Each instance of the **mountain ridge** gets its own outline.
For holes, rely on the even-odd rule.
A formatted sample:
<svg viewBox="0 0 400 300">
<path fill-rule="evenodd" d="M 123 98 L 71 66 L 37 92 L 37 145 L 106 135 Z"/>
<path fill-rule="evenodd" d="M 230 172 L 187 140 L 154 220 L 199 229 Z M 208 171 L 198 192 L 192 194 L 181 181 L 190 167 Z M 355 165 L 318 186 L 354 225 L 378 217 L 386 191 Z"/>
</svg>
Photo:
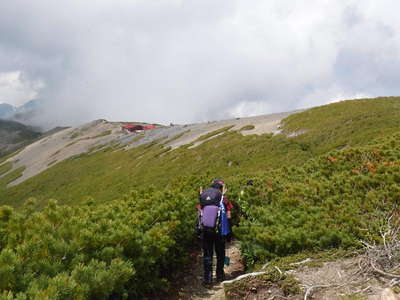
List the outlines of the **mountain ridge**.
<svg viewBox="0 0 400 300">
<path fill-rule="evenodd" d="M 12 165 L 11 170 L 0 177 L 0 181 L 7 182 L 8 188 L 0 189 L 0 195 L 4 203 L 12 203 L 12 199 L 20 199 L 14 205 L 29 195 L 43 199 L 53 198 L 54 194 L 51 190 L 57 186 L 66 192 L 57 195 L 57 199 L 69 202 L 79 202 L 87 196 L 93 197 L 100 201 L 117 198 L 121 192 L 135 186 L 152 184 L 164 186 L 173 178 L 183 175 L 213 173 L 228 179 L 238 172 L 251 174 L 265 168 L 275 168 L 286 165 L 298 165 L 311 158 L 331 150 L 364 144 L 377 136 L 393 133 L 398 130 L 400 114 L 398 107 L 400 99 L 395 97 L 346 101 L 309 109 L 303 112 L 270 115 L 259 117 L 236 119 L 214 122 L 174 126 L 167 126 L 139 133 L 123 133 L 119 123 L 97 120 L 75 128 L 69 128 L 36 142 L 6 161 Z M 75 170 L 82 169 L 80 181 L 76 181 Z M 105 189 L 100 185 L 103 180 L 109 181 L 109 188 Z M 49 186 L 44 194 L 42 185 Z M 29 154 L 32 149 L 36 149 L 34 155 Z M 251 120 L 257 120 L 261 122 L 252 124 Z M 93 172 L 99 175 L 93 177 Z"/>
<path fill-rule="evenodd" d="M 34 128 L 23 124 L 16 121 L 6 120 L 0 119 L 0 157 L 10 153 L 17 150 L 22 147 L 30 143 L 41 136 L 41 133 Z"/>
<path fill-rule="evenodd" d="M 62 130 L 52 135 L 47 136 L 29 145 L 19 153 L 8 161 L 15 161 L 14 167 L 10 172 L 23 166 L 26 167 L 24 174 L 9 185 L 16 185 L 33 176 L 45 170 L 55 163 L 92 150 L 106 147 L 112 144 L 118 144 L 123 150 L 129 150 L 148 143 L 159 142 L 163 141 L 164 145 L 172 150 L 184 145 L 193 143 L 192 147 L 197 146 L 209 139 L 214 138 L 216 134 L 215 131 L 222 130 L 220 133 L 229 130 L 233 130 L 240 131 L 242 127 L 252 123 L 253 128 L 242 131 L 243 135 L 254 134 L 273 133 L 279 131 L 278 125 L 281 119 L 292 113 L 279 113 L 254 117 L 230 119 L 226 120 L 184 125 L 161 126 L 155 129 L 137 133 L 136 132 L 130 133 L 121 128 L 127 122 L 111 122 L 101 119 L 93 121 L 77 127 L 73 127 Z M 227 126 L 231 128 L 224 130 Z M 209 138 L 204 136 L 210 134 Z"/>
</svg>

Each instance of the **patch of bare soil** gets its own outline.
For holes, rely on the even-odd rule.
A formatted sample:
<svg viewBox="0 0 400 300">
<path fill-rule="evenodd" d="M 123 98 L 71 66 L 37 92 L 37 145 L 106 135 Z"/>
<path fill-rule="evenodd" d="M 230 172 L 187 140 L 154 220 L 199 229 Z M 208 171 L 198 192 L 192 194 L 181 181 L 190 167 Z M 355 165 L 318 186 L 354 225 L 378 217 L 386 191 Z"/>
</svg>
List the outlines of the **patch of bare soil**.
<svg viewBox="0 0 400 300">
<path fill-rule="evenodd" d="M 62 130 L 41 139 L 27 146 L 20 152 L 8 160 L 13 163 L 13 168 L 9 172 L 21 167 L 26 167 L 21 177 L 9 184 L 9 186 L 14 186 L 43 171 L 55 164 L 71 157 L 77 155 L 87 152 L 94 148 L 109 144 L 124 134 L 118 124 L 108 122 L 104 120 L 96 120 L 79 127 L 69 128 Z"/>
<path fill-rule="evenodd" d="M 327 300 L 342 299 L 347 296 L 357 296 L 368 299 L 379 299 L 374 297 L 381 293 L 381 292 L 384 287 L 380 281 L 375 278 L 363 273 L 359 266 L 361 257 L 353 257 L 335 261 L 323 263 L 323 267 L 313 267 L 305 266 L 291 273 L 299 280 L 304 291 L 304 299 L 325 299 Z"/>
<path fill-rule="evenodd" d="M 305 266 L 297 270 L 291 272 L 301 283 L 304 293 L 304 299 L 321 299 L 326 300 L 349 299 L 387 300 L 392 299 L 400 299 L 400 298 L 389 298 L 383 295 L 388 293 L 389 289 L 396 285 L 392 278 L 386 276 L 382 276 L 375 272 L 366 272 L 364 267 L 365 263 L 365 255 L 358 255 L 360 256 L 324 263 L 322 267 L 313 267 Z"/>
<path fill-rule="evenodd" d="M 262 276 L 251 276 L 240 281 L 236 282 L 234 287 L 229 287 L 225 286 L 225 299 L 234 300 L 262 300 L 267 299 L 271 300 L 276 299 L 284 299 L 299 300 L 303 298 L 299 295 L 295 295 L 287 296 L 285 291 L 283 289 L 278 283 L 274 282 L 266 282 Z"/>
<path fill-rule="evenodd" d="M 376 273 L 366 272 L 364 267 L 365 261 L 365 255 L 357 255 L 359 256 L 345 258 L 329 262 L 326 262 L 321 265 L 310 259 L 301 264 L 293 264 L 294 269 L 281 273 L 287 276 L 291 276 L 297 283 L 300 288 L 296 294 L 286 293 L 284 281 L 268 281 L 266 274 L 246 277 L 241 280 L 237 280 L 225 287 L 225 298 L 202 298 L 200 299 L 258 300 L 265 299 L 272 300 L 283 299 L 298 300 L 302 299 L 307 300 L 315 299 L 322 300 L 385 300 L 400 299 L 400 296 L 395 294 L 391 289 L 397 286 L 398 282 L 393 279 Z M 290 280 L 288 283 L 293 286 L 294 281 Z M 388 294 L 392 294 L 393 298 L 386 296 Z"/>
<path fill-rule="evenodd" d="M 238 131 L 245 126 L 251 125 L 255 128 L 245 131 L 241 131 L 241 134 L 246 135 L 254 134 L 275 133 L 279 132 L 278 126 L 284 118 L 296 112 L 289 112 L 285 113 L 279 113 L 250 117 L 230 119 L 226 120 L 186 125 L 185 130 L 189 131 L 178 139 L 168 144 L 174 149 L 180 146 L 194 142 L 203 135 L 227 126 L 233 126 L 230 130 Z M 192 148 L 204 143 L 207 140 L 202 140 L 195 143 Z M 217 135 L 210 138 L 215 138 Z"/>
<path fill-rule="evenodd" d="M 353 299 L 374 299 L 379 300 L 400 299 L 400 297 L 393 292 L 391 288 L 399 288 L 400 282 L 400 276 L 399 272 L 400 264 L 400 238 L 399 240 L 400 226 L 398 220 L 398 215 L 392 215 L 388 217 L 387 222 L 380 230 L 383 243 L 379 244 L 370 244 L 363 242 L 365 248 L 362 254 L 352 258 L 348 258 L 324 263 L 321 268 L 312 268 L 304 267 L 294 272 L 295 277 L 301 281 L 305 291 L 304 299 L 341 299 L 344 297 L 353 297 Z"/>
</svg>

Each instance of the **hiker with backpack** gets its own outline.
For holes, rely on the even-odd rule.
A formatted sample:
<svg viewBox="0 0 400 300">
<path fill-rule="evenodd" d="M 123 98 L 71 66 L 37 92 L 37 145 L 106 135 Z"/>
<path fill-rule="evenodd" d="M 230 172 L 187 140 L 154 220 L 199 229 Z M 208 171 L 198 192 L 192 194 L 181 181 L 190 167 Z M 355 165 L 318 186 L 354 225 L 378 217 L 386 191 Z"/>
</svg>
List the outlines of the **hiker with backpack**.
<svg viewBox="0 0 400 300">
<path fill-rule="evenodd" d="M 215 248 L 217 260 L 216 273 L 217 281 L 223 281 L 225 278 L 224 270 L 225 256 L 225 241 L 227 236 L 231 233 L 230 220 L 232 205 L 224 195 L 226 191 L 224 182 L 219 179 L 214 179 L 210 188 L 209 188 L 204 191 L 200 191 L 198 211 L 199 215 L 198 229 L 201 231 L 203 254 L 203 259 L 204 273 L 203 284 L 207 285 L 212 283 L 212 273 L 213 253 Z"/>
</svg>

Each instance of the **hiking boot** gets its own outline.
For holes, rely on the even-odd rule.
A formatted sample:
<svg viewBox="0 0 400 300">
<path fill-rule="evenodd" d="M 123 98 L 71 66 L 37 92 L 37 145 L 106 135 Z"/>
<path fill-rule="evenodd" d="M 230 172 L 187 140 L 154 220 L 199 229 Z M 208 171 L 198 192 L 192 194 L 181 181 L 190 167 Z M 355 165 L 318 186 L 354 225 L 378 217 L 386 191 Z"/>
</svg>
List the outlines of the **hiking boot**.
<svg viewBox="0 0 400 300">
<path fill-rule="evenodd" d="M 220 282 L 225 281 L 225 274 L 224 273 L 222 274 L 217 274 L 217 279 L 216 277 L 217 282 Z"/>
</svg>

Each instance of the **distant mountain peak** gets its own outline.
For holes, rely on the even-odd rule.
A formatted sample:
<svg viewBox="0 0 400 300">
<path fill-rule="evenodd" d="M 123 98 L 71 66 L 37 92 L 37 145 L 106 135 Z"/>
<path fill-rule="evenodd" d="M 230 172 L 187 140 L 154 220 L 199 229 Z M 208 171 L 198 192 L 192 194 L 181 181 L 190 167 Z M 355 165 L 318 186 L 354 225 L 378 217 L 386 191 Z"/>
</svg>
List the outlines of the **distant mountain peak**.
<svg viewBox="0 0 400 300">
<path fill-rule="evenodd" d="M 16 110 L 17 109 L 13 106 L 9 104 L 5 103 L 0 103 L 0 119 L 7 119 L 11 117 L 15 114 Z"/>
<path fill-rule="evenodd" d="M 7 103 L 0 103 L 0 119 L 11 120 L 15 120 L 19 122 L 25 123 L 29 123 L 29 121 L 40 109 L 42 102 L 40 99 L 33 99 L 18 107 L 17 107 Z"/>
</svg>

